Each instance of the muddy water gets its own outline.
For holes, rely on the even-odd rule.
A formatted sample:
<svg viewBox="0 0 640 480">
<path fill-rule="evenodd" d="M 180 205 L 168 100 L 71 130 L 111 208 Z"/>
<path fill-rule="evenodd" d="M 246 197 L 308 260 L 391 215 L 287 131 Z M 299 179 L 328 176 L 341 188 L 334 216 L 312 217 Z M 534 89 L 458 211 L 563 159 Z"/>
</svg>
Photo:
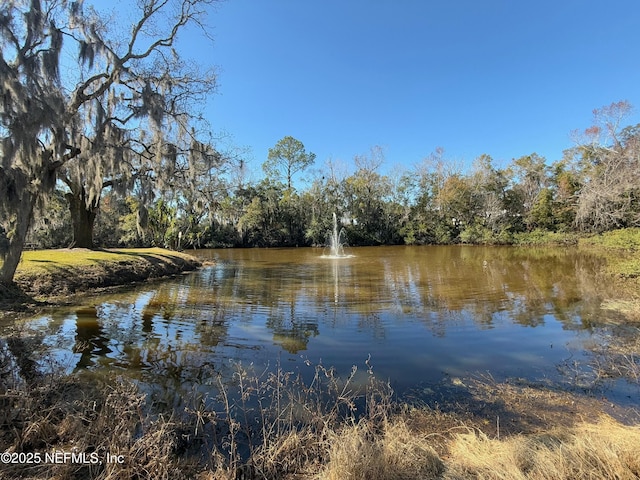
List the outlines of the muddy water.
<svg viewBox="0 0 640 480">
<path fill-rule="evenodd" d="M 90 297 L 84 305 L 56 310 L 29 321 L 28 328 L 42 337 L 43 363 L 53 363 L 67 370 L 119 371 L 166 394 L 170 403 L 186 391 L 208 389 L 219 374 L 230 380 L 238 361 L 262 371 L 277 364 L 306 376 L 316 363 L 334 367 L 344 376 L 356 365 L 359 381 L 365 381 L 370 369 L 381 379 L 388 379 L 397 392 L 432 391 L 431 386 L 463 381 L 470 376 L 489 375 L 495 379 L 516 378 L 564 385 L 579 384 L 579 376 L 587 373 L 569 367 L 587 361 L 585 347 L 598 340 L 601 326 L 607 323 L 609 313 L 599 308 L 607 287 L 598 280 L 599 260 L 567 249 L 524 249 L 505 247 L 434 246 L 430 247 L 383 247 L 350 249 L 351 258 L 328 259 L 317 249 L 202 250 L 195 254 L 216 264 L 176 279 L 137 287 L 122 293 Z"/>
</svg>

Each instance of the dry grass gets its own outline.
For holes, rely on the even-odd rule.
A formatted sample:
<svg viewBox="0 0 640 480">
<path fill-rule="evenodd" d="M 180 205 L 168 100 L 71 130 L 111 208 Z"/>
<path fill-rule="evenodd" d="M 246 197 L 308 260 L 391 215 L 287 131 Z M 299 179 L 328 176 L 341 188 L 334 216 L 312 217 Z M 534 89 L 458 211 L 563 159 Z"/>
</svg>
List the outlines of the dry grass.
<svg viewBox="0 0 640 480">
<path fill-rule="evenodd" d="M 355 368 L 347 378 L 340 379 L 333 370 L 317 364 L 312 378 L 306 381 L 279 366 L 259 374 L 237 365 L 232 384 L 218 378 L 219 396 L 214 400 L 194 393 L 183 410 L 163 414 L 154 410 L 138 387 L 126 379 L 85 374 L 36 376 L 27 357 L 30 351 L 26 342 L 0 342 L 0 452 L 42 452 L 56 450 L 116 455 L 122 455 L 124 462 L 98 465 L 55 464 L 25 466 L 0 464 L 0 478 L 77 480 L 82 479 L 197 479 L 206 480 L 275 479 L 298 480 L 367 479 L 375 480 L 428 479 L 458 480 L 475 479 L 636 479 L 640 477 L 640 427 L 624 425 L 598 410 L 595 399 L 590 403 L 568 394 L 527 385 L 499 384 L 486 379 L 467 382 L 474 402 L 481 406 L 471 413 L 444 412 L 398 404 L 388 386 L 371 378 L 364 391 L 354 388 Z M 501 431 L 494 428 L 497 413 L 503 423 Z"/>
<path fill-rule="evenodd" d="M 334 437 L 328 463 L 315 478 L 322 479 L 439 479 L 448 480 L 485 479 L 524 480 L 637 479 L 640 475 L 640 427 L 623 426 L 607 416 L 601 416 L 596 423 L 580 423 L 571 428 L 564 427 L 533 435 L 519 435 L 499 440 L 488 436 L 479 430 L 469 428 L 467 432 L 455 434 L 449 444 L 448 454 L 440 458 L 432 448 L 430 439 L 409 430 L 402 419 L 395 418 L 382 433 L 374 434 L 369 431 L 365 421 L 345 429 Z"/>
<path fill-rule="evenodd" d="M 195 463 L 178 455 L 180 442 L 179 425 L 170 418 L 154 417 L 143 414 L 144 398 L 131 383 L 114 379 L 109 385 L 72 376 L 26 388 L 4 391 L 0 397 L 3 409 L 11 409 L 11 418 L 4 417 L 0 430 L 0 450 L 6 452 L 41 453 L 58 451 L 90 454 L 96 452 L 103 464 L 81 464 L 68 462 L 57 464 L 37 464 L 26 467 L 18 464 L 0 465 L 2 478 L 110 479 L 161 478 L 189 478 L 196 472 Z M 104 463 L 107 454 L 122 455 L 123 463 Z"/>
<path fill-rule="evenodd" d="M 601 304 L 602 309 L 620 313 L 625 323 L 629 323 L 636 324 L 640 323 L 640 299 L 605 299 Z"/>
<path fill-rule="evenodd" d="M 436 452 L 428 438 L 410 430 L 405 421 L 400 417 L 390 418 L 380 429 L 374 428 L 368 420 L 362 420 L 337 432 L 331 432 L 328 438 L 328 461 L 316 478 L 320 480 L 339 480 L 346 479 L 363 480 L 374 479 L 387 480 L 440 478 L 445 469 L 445 465 Z"/>
<path fill-rule="evenodd" d="M 445 479 L 469 479 L 473 478 L 494 479 L 562 480 L 567 479 L 638 479 L 640 475 L 640 428 L 624 426 L 603 415 L 596 423 L 581 423 L 573 428 L 552 429 L 548 433 L 526 436 L 516 436 L 503 440 L 491 439 L 479 431 L 457 435 L 451 444 Z"/>
<path fill-rule="evenodd" d="M 590 366 L 599 379 L 614 379 L 623 378 L 632 383 L 640 385 L 640 328 L 634 325 L 623 324 L 611 326 L 613 333 L 603 338 L 590 347 L 591 357 Z"/>
</svg>

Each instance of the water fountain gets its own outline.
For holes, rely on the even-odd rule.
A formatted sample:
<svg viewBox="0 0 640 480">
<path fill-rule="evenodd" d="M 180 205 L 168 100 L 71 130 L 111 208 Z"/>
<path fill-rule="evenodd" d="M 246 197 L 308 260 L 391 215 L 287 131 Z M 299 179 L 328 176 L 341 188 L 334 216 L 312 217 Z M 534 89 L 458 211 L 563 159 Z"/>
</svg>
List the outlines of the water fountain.
<svg viewBox="0 0 640 480">
<path fill-rule="evenodd" d="M 329 254 L 322 255 L 323 258 L 348 258 L 354 256 L 352 255 L 345 254 L 344 249 L 344 243 L 342 240 L 344 233 L 344 229 L 338 230 L 338 225 L 337 216 L 335 212 L 333 214 L 333 229 L 328 236 L 328 240 Z"/>
</svg>

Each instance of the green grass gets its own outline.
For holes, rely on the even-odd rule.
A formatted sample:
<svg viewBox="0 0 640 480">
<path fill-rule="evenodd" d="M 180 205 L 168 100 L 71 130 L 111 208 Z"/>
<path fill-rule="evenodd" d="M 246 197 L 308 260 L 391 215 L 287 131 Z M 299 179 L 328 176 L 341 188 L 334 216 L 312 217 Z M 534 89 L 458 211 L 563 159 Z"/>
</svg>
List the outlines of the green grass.
<svg viewBox="0 0 640 480">
<path fill-rule="evenodd" d="M 640 228 L 627 228 L 606 232 L 602 234 L 591 236 L 580 240 L 580 245 L 585 246 L 593 246 L 619 250 L 626 250 L 634 252 L 640 250 Z"/>
<path fill-rule="evenodd" d="M 577 233 L 553 232 L 542 230 L 535 230 L 530 232 L 517 233 L 513 235 L 513 244 L 520 246 L 544 246 L 567 245 L 574 245 L 578 244 L 579 235 Z"/>
<path fill-rule="evenodd" d="M 138 249 L 120 249 L 104 250 L 70 249 L 24 251 L 16 275 L 35 275 L 48 272 L 57 269 L 70 269 L 110 264 L 120 264 L 133 262 L 145 259 L 154 258 L 160 260 L 178 259 L 187 258 L 184 254 L 159 248 L 142 248 Z"/>
<path fill-rule="evenodd" d="M 580 247 L 591 250 L 607 259 L 607 272 L 621 278 L 626 278 L 633 279 L 640 278 L 640 259 L 638 254 L 640 251 L 640 228 L 629 228 L 611 231 L 581 239 L 579 243 Z"/>
<path fill-rule="evenodd" d="M 201 265 L 200 261 L 189 255 L 159 248 L 142 248 L 138 249 L 111 249 L 107 250 L 69 249 L 24 251 L 13 280 L 17 286 L 28 298 L 40 301 L 65 301 L 70 294 L 88 292 L 95 289 L 118 287 L 152 279 L 165 277 L 196 269 Z M 2 292 L 0 300 L 14 301 L 17 292 Z"/>
<path fill-rule="evenodd" d="M 640 259 L 636 258 L 630 258 L 622 259 L 616 258 L 618 259 L 609 259 L 609 270 L 610 272 L 623 278 L 640 278 Z"/>
</svg>

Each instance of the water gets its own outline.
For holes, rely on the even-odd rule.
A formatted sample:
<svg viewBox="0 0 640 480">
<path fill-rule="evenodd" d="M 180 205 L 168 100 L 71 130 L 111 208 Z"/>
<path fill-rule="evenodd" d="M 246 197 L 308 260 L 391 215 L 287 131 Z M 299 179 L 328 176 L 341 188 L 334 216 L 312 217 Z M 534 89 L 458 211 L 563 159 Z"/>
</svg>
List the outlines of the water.
<svg viewBox="0 0 640 480">
<path fill-rule="evenodd" d="M 216 264 L 171 280 L 139 286 L 122 293 L 88 297 L 82 305 L 57 309 L 30 320 L 24 329 L 42 337 L 41 368 L 54 363 L 68 370 L 119 371 L 158 391 L 170 392 L 174 401 L 191 390 L 207 391 L 218 374 L 230 379 L 237 361 L 263 371 L 278 364 L 289 370 L 311 375 L 315 363 L 335 367 L 339 375 L 347 375 L 354 364 L 360 369 L 356 381 L 366 381 L 367 357 L 377 378 L 388 379 L 399 395 L 451 379 L 488 374 L 497 380 L 516 378 L 568 386 L 576 379 L 567 374 L 567 366 L 589 361 L 585 346 L 596 340 L 612 314 L 599 308 L 606 288 L 598 279 L 599 260 L 561 248 L 540 250 L 491 247 L 448 246 L 444 247 L 382 247 L 353 249 L 353 257 L 325 260 L 318 249 L 199 250 L 196 254 Z M 611 384 L 609 392 L 614 397 L 616 385 Z"/>
</svg>

